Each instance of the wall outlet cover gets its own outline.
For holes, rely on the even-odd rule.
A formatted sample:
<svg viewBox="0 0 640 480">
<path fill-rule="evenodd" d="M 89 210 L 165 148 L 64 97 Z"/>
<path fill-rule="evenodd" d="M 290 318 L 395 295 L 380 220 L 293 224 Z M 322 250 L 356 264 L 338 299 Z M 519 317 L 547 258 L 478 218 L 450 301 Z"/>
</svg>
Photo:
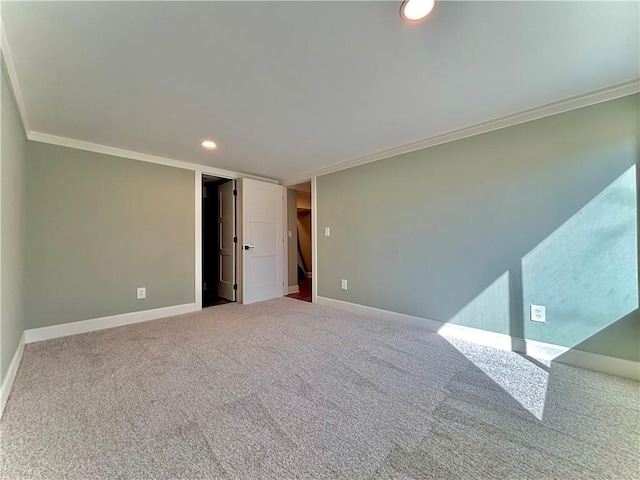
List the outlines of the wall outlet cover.
<svg viewBox="0 0 640 480">
<path fill-rule="evenodd" d="M 347 280 L 345 279 L 341 279 L 341 289 L 347 290 Z"/>
<path fill-rule="evenodd" d="M 330 227 L 325 227 L 324 232 L 325 236 L 330 236 Z"/>
<path fill-rule="evenodd" d="M 146 287 L 138 287 L 137 290 L 137 299 L 142 299 L 146 298 Z"/>
<path fill-rule="evenodd" d="M 535 322 L 546 323 L 546 315 L 545 306 L 530 304 L 530 320 Z"/>
</svg>

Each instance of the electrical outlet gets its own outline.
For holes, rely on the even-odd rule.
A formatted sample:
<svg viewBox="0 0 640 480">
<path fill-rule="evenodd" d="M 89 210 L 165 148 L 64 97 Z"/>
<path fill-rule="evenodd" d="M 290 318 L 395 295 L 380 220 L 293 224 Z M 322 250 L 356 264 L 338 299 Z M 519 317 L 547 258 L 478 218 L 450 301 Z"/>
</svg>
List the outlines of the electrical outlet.
<svg viewBox="0 0 640 480">
<path fill-rule="evenodd" d="M 347 280 L 345 279 L 341 279 L 341 289 L 347 290 Z"/>
<path fill-rule="evenodd" d="M 292 238 L 290 237 L 292 237 L 292 232 L 290 229 L 288 232 L 288 237 Z"/>
<path fill-rule="evenodd" d="M 329 235 L 330 237 L 330 227 L 325 227 L 324 231 L 324 235 L 328 237 Z"/>
<path fill-rule="evenodd" d="M 145 299 L 146 297 L 146 287 L 138 287 L 137 290 L 137 299 Z"/>
<path fill-rule="evenodd" d="M 546 322 L 546 317 L 545 306 L 530 304 L 530 320 L 535 322 L 544 323 Z"/>
</svg>

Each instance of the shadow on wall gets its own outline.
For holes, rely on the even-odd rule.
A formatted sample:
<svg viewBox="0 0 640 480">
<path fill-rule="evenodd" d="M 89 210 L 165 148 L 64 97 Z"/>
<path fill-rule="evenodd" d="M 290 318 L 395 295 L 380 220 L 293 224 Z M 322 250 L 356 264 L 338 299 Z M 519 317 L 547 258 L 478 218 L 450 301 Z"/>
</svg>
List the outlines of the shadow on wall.
<svg viewBox="0 0 640 480">
<path fill-rule="evenodd" d="M 620 355 L 620 347 L 629 343 L 629 339 L 636 342 L 640 342 L 640 309 L 636 309 L 619 319 L 612 322 L 607 326 L 598 330 L 589 337 L 574 345 L 573 348 L 583 351 L 600 353 L 605 355 L 616 356 Z M 632 360 L 638 361 L 638 351 L 628 353 L 628 358 Z M 564 355 L 559 355 L 556 360 L 562 361 Z"/>
<path fill-rule="evenodd" d="M 638 341 L 638 285 L 636 169 L 634 165 L 615 180 L 599 194 L 523 257 L 520 265 L 504 273 L 472 301 L 448 320 L 453 323 L 489 329 L 498 325 L 508 326 L 511 337 L 532 340 L 591 351 L 636 361 L 640 360 Z M 547 323 L 530 322 L 529 309 L 530 304 L 545 304 Z M 635 341 L 629 341 L 629 333 L 636 331 Z M 520 307 L 516 311 L 512 303 Z M 623 322 L 616 327 L 616 322 Z"/>
<path fill-rule="evenodd" d="M 524 337 L 569 347 L 573 347 L 638 308 L 638 284 L 636 170 L 635 165 L 620 176 L 585 206 L 521 259 L 521 273 L 524 314 L 528 309 L 528 305 L 538 303 L 542 298 L 546 304 L 549 320 L 544 324 L 528 321 L 524 322 L 523 328 L 512 326 L 512 334 L 524 333 Z M 627 358 L 639 360 L 637 347 L 635 352 L 620 352 Z M 566 319 L 580 319 L 567 323 Z"/>
</svg>

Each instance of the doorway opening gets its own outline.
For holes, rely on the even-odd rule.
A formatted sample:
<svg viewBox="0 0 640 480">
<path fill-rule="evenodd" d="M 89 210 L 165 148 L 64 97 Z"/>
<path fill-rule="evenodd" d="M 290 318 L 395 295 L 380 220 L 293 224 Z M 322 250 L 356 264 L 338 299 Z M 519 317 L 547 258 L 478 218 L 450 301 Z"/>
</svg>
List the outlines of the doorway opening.
<svg viewBox="0 0 640 480">
<path fill-rule="evenodd" d="M 311 181 L 291 186 L 287 192 L 287 218 L 289 246 L 288 256 L 289 274 L 289 297 L 310 302 L 312 301 L 313 254 L 312 241 L 312 233 L 313 217 L 311 198 Z"/>
<path fill-rule="evenodd" d="M 237 287 L 236 247 L 237 243 L 236 222 L 236 204 L 237 192 L 235 180 L 226 179 L 202 174 L 202 308 L 233 302 L 237 299 Z"/>
</svg>

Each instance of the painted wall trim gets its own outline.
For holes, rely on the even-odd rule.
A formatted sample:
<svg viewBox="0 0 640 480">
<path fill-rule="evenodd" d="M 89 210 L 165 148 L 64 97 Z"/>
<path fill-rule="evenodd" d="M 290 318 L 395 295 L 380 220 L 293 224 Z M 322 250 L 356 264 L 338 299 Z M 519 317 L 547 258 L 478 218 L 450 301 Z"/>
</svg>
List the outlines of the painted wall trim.
<svg viewBox="0 0 640 480">
<path fill-rule="evenodd" d="M 62 324 L 51 326 L 25 330 L 24 335 L 25 343 L 32 343 L 56 338 L 85 333 L 157 319 L 189 313 L 196 311 L 196 303 L 186 304 L 134 312 Z"/>
<path fill-rule="evenodd" d="M 202 187 L 202 172 L 196 171 L 194 175 L 195 178 L 194 191 L 195 231 L 195 276 L 194 283 L 195 305 L 196 310 L 202 310 L 203 295 L 202 291 L 203 287 L 202 276 L 202 259 L 203 255 L 202 248 L 202 229 L 203 225 L 202 212 L 202 204 L 203 200 Z"/>
<path fill-rule="evenodd" d="M 623 359 L 575 349 L 568 349 L 558 358 L 554 358 L 554 361 L 599 372 L 640 381 L 640 362 Z M 552 347 L 560 349 L 566 348 L 553 345 L 526 340 L 526 351 L 529 356 L 536 357 L 537 351 L 541 348 L 547 350 Z"/>
<path fill-rule="evenodd" d="M 576 109 L 630 95 L 640 93 L 640 79 L 636 79 L 571 97 L 552 103 L 471 126 L 404 145 L 354 159 L 345 161 L 323 168 L 284 178 L 281 183 L 286 186 L 290 186 L 306 181 L 315 176 L 321 176 L 365 164 L 434 146 L 501 129 Z"/>
<path fill-rule="evenodd" d="M 25 133 L 30 131 L 23 95 L 18 80 L 14 62 L 3 22 L 0 16 L 0 51 L 5 63 L 9 80 L 22 122 Z"/>
<path fill-rule="evenodd" d="M 312 303 L 317 303 L 318 295 L 318 247 L 318 212 L 317 189 L 317 179 L 315 176 L 311 178 L 311 202 L 312 220 L 311 224 L 312 260 Z"/>
<path fill-rule="evenodd" d="M 25 336 L 23 332 L 20 338 L 18 345 L 11 361 L 5 377 L 0 388 L 0 418 L 1 418 L 12 388 L 23 355 L 25 344 Z"/>
<path fill-rule="evenodd" d="M 282 233 L 283 237 L 283 263 L 284 261 L 283 270 L 283 296 L 291 293 L 289 285 L 289 242 L 288 231 L 289 227 L 288 222 L 288 198 L 289 196 L 287 188 L 283 188 L 282 198 L 283 202 L 282 211 L 283 209 L 283 229 Z"/>
<path fill-rule="evenodd" d="M 288 286 L 288 294 L 292 294 L 299 293 L 299 285 L 295 285 L 291 286 Z"/>
<path fill-rule="evenodd" d="M 272 183 L 279 183 L 275 179 L 226 170 L 201 164 L 172 159 L 119 148 L 36 131 L 31 129 L 28 119 L 23 95 L 3 22 L 0 15 L 0 51 L 5 62 L 11 86 L 22 121 L 27 139 L 33 141 L 83 150 L 136 160 L 181 168 L 196 171 L 226 178 L 236 179 L 242 177 L 251 178 Z"/>
<path fill-rule="evenodd" d="M 640 362 L 631 361 L 537 341 L 520 339 L 509 335 L 491 332 L 466 326 L 451 324 L 424 318 L 376 308 L 339 300 L 318 296 L 316 303 L 351 313 L 377 319 L 394 321 L 411 326 L 425 329 L 446 337 L 454 338 L 508 351 L 516 351 L 541 360 L 554 361 L 591 370 L 636 380 L 640 380 Z"/>
<path fill-rule="evenodd" d="M 255 179 L 271 183 L 278 183 L 278 181 L 270 178 L 255 176 L 194 163 L 127 150 L 105 145 L 98 144 L 70 138 L 32 131 L 28 131 L 27 136 L 28 140 L 44 143 L 98 153 L 114 156 L 185 169 L 230 179 L 236 179 L 242 177 Z"/>
</svg>

